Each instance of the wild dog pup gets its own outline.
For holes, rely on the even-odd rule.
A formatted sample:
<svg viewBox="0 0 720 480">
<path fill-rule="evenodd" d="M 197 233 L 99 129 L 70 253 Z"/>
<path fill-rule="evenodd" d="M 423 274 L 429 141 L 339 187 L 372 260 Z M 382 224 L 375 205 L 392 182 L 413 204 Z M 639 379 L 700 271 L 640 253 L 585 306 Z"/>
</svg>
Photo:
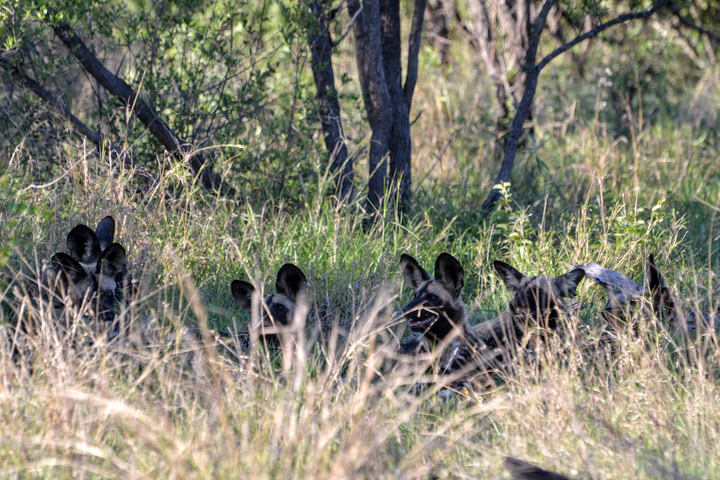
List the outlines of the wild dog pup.
<svg viewBox="0 0 720 480">
<path fill-rule="evenodd" d="M 271 343 L 277 342 L 278 338 L 292 323 L 298 302 L 305 294 L 307 283 L 304 273 L 295 265 L 289 263 L 282 266 L 277 273 L 276 284 L 277 293 L 264 295 L 260 309 L 262 318 L 259 327 L 258 333 L 261 339 Z M 231 284 L 231 290 L 234 298 L 243 308 L 252 314 L 252 307 L 253 297 L 260 301 L 257 291 L 251 283 L 235 279 Z"/>
<path fill-rule="evenodd" d="M 555 331 L 565 309 L 561 299 L 575 297 L 577 286 L 584 277 L 584 271 L 579 267 L 561 276 L 553 277 L 542 275 L 528 277 L 505 262 L 495 261 L 494 266 L 506 286 L 514 295 L 506 310 L 494 319 L 474 326 L 475 333 L 489 348 L 500 348 L 512 352 L 521 342 L 529 326 L 536 326 Z"/>
<path fill-rule="evenodd" d="M 494 355 L 477 337 L 468 323 L 465 307 L 460 297 L 464 282 L 464 270 L 458 261 L 449 253 L 443 253 L 436 259 L 434 277 L 425 271 L 414 258 L 406 254 L 401 255 L 400 266 L 406 282 L 414 291 L 413 299 L 402 310 L 402 314 L 412 331 L 421 333 L 420 338 L 400 345 L 400 351 L 405 354 L 418 354 L 424 352 L 433 352 L 437 355 L 439 373 L 450 377 L 447 386 L 458 389 L 468 384 L 479 383 L 487 384 L 488 380 L 487 373 L 492 367 Z"/>
<path fill-rule="evenodd" d="M 650 253 L 646 265 L 646 276 L 647 286 L 643 286 L 623 274 L 606 268 L 594 262 L 577 267 L 584 270 L 586 275 L 604 288 L 608 296 L 608 304 L 601 313 L 604 320 L 616 331 L 621 330 L 631 322 L 636 329 L 638 318 L 650 318 L 654 316 L 660 321 L 666 323 L 671 332 L 676 332 L 684 326 L 685 320 L 683 313 L 678 307 L 675 297 L 670 288 L 666 286 L 665 280 L 656 265 L 654 256 Z"/>
</svg>

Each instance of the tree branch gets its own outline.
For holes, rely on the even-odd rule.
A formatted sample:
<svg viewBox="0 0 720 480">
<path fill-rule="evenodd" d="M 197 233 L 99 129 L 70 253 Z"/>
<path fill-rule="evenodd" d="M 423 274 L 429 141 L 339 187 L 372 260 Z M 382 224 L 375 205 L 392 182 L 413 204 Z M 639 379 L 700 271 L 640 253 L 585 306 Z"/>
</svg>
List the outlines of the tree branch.
<svg viewBox="0 0 720 480">
<path fill-rule="evenodd" d="M 333 48 L 337 47 L 347 36 L 351 31 L 354 24 L 363 10 L 363 6 L 361 6 L 352 17 L 346 30 L 338 39 L 331 44 Z"/>
<path fill-rule="evenodd" d="M 107 90 L 123 102 L 126 106 L 132 110 L 151 133 L 163 146 L 170 153 L 174 156 L 187 159 L 194 174 L 197 175 L 203 187 L 210 191 L 218 191 L 224 193 L 232 194 L 232 189 L 225 183 L 221 177 L 213 172 L 209 160 L 201 153 L 194 152 L 192 146 L 187 142 L 179 138 L 159 116 L 152 106 L 148 104 L 125 82 L 110 72 L 87 47 L 81 39 L 74 33 L 68 24 L 59 24 L 52 27 L 56 35 L 75 57 L 86 71 L 91 75 Z"/>
<path fill-rule="evenodd" d="M 12 63 L 5 57 L 0 57 L 0 64 L 15 78 L 21 82 L 31 91 L 50 106 L 56 111 L 68 119 L 76 133 L 87 138 L 101 150 L 104 144 L 112 152 L 127 166 L 134 169 L 137 175 L 152 184 L 157 183 L 156 180 L 144 167 L 133 162 L 132 158 L 124 150 L 117 147 L 108 142 L 99 134 L 92 130 L 73 114 L 67 106 L 39 84 L 33 79 L 22 72 L 16 65 Z"/>
<path fill-rule="evenodd" d="M 720 44 L 720 34 L 710 31 L 703 27 L 694 23 L 693 21 L 686 17 L 682 15 L 681 11 L 679 6 L 673 2 L 668 3 L 668 7 L 673 14 L 677 17 L 681 24 L 704 35 L 706 35 L 710 40 L 716 44 Z"/>
<path fill-rule="evenodd" d="M 418 59 L 421 40 L 422 26 L 427 3 L 427 0 L 415 0 L 411 30 L 409 38 L 407 72 L 404 87 L 404 94 L 408 109 L 410 109 L 418 74 Z"/>
<path fill-rule="evenodd" d="M 529 113 L 537 86 L 538 77 L 541 71 L 550 61 L 579 43 L 598 34 L 611 27 L 630 20 L 648 18 L 666 4 L 669 0 L 662 0 L 655 4 L 651 9 L 641 12 L 625 14 L 598 26 L 556 49 L 536 64 L 535 62 L 539 40 L 548 14 L 554 3 L 554 0 L 546 0 L 534 23 L 525 63 L 528 76 L 526 86 L 511 125 L 500 170 L 493 185 L 497 185 L 510 179 L 521 134 Z M 488 196 L 482 206 L 482 212 L 486 215 L 490 213 L 501 196 L 499 190 L 493 189 Z"/>
<path fill-rule="evenodd" d="M 557 48 L 541 60 L 537 65 L 537 70 L 540 71 L 555 58 L 561 54 L 587 39 L 594 37 L 605 30 L 616 25 L 637 19 L 643 19 L 648 18 L 661 8 L 668 3 L 668 0 L 661 0 L 648 10 L 641 12 L 628 13 L 619 16 L 607 22 L 600 24 L 591 30 L 580 35 L 574 39 Z"/>
<path fill-rule="evenodd" d="M 524 124 L 529 114 L 536 89 L 539 71 L 535 63 L 540 38 L 548 14 L 554 4 L 555 0 L 546 0 L 536 18 L 532 28 L 525 60 L 525 66 L 527 78 L 522 98 L 517 107 L 510 129 L 505 147 L 504 155 L 499 172 L 495 180 L 494 185 L 500 184 L 509 180 L 513 166 Z M 500 197 L 499 190 L 493 189 L 488 196 L 482 206 L 482 210 L 485 215 L 491 212 Z"/>
</svg>

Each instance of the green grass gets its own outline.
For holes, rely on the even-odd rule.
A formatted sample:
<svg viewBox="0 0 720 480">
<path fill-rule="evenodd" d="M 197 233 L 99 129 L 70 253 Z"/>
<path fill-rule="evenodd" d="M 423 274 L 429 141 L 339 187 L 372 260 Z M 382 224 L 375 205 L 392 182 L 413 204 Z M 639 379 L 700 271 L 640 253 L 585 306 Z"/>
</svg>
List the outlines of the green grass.
<svg viewBox="0 0 720 480">
<path fill-rule="evenodd" d="M 645 258 L 651 252 L 685 308 L 714 313 L 718 306 L 716 206 L 720 203 L 717 125 L 720 96 L 716 85 L 676 92 L 660 99 L 651 91 L 630 106 L 647 114 L 633 133 L 607 97 L 609 87 L 566 75 L 567 64 L 543 81 L 537 103 L 535 146 L 520 153 L 511 191 L 490 220 L 478 214 L 498 165 L 489 156 L 491 114 L 477 108 L 477 99 L 490 98 L 484 85 L 452 80 L 454 74 L 469 78 L 474 72 L 424 66 L 424 75 L 435 81 L 419 82 L 416 109 L 425 111 L 414 127 L 415 206 L 408 219 L 387 218 L 366 229 L 360 203 L 339 209 L 321 195 L 328 189 L 321 173 L 305 180 L 304 193 L 270 201 L 264 191 L 253 195 L 253 172 L 244 173 L 237 198 L 219 200 L 199 190 L 182 166 L 163 158 L 159 185 L 151 191 L 138 184 L 130 171 L 106 165 L 68 146 L 63 172 L 47 174 L 0 158 L 0 300 L 0 478 L 500 478 L 504 456 L 513 455 L 578 478 L 720 478 L 718 341 L 713 331 L 694 339 L 681 350 L 667 333 L 649 328 L 638 337 L 628 335 L 604 350 L 593 343 L 603 326 L 598 314 L 606 299 L 600 288 L 586 280 L 580 286 L 580 301 L 588 305 L 542 353 L 538 364 L 521 365 L 494 390 L 443 401 L 435 389 L 413 394 L 414 377 L 382 363 L 393 342 L 392 313 L 410 297 L 397 271 L 400 254 L 409 253 L 430 271 L 438 254 L 446 250 L 458 258 L 467 273 L 463 295 L 472 323 L 488 320 L 505 308 L 510 296 L 493 270 L 492 261 L 501 258 L 527 274 L 562 274 L 569 266 L 594 261 L 642 281 Z M 116 345 L 77 346 L 58 336 L 51 319 L 38 312 L 45 325 L 26 345 L 33 358 L 31 373 L 12 357 L 10 325 L 31 306 L 15 295 L 55 252 L 64 249 L 64 236 L 77 222 L 93 225 L 109 213 L 119 222 L 116 237 L 127 249 L 131 268 L 140 281 L 142 294 L 127 314 L 136 332 Z M 278 268 L 287 261 L 297 264 L 309 278 L 309 307 L 306 348 L 272 362 L 240 342 L 217 348 L 192 342 L 183 326 L 207 325 L 222 332 L 245 328 L 249 316 L 233 302 L 229 286 L 232 279 L 249 279 L 271 291 Z M 350 112 L 348 136 L 362 139 L 364 124 Z M 662 92 L 679 84 L 668 72 Z M 611 76 L 617 85 L 623 72 L 619 66 Z M 318 166 L 310 151 L 305 165 Z"/>
</svg>

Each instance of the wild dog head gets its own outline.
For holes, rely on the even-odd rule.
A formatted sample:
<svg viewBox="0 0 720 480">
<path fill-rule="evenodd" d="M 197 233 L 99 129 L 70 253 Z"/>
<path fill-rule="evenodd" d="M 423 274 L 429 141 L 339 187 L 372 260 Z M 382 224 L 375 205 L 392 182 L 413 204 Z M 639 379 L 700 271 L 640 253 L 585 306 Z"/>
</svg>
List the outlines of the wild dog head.
<svg viewBox="0 0 720 480">
<path fill-rule="evenodd" d="M 67 237 L 67 246 L 70 253 L 89 273 L 97 269 L 97 262 L 103 254 L 113 243 L 115 228 L 115 222 L 112 216 L 106 216 L 98 225 L 95 232 L 87 226 L 81 224 L 72 229 Z M 132 280 L 132 276 L 125 263 L 115 277 L 117 299 L 128 303 L 133 296 L 135 287 Z"/>
<path fill-rule="evenodd" d="M 276 283 L 276 294 L 266 294 L 263 299 L 263 305 L 261 306 L 262 318 L 260 329 L 260 335 L 264 337 L 270 336 L 277 328 L 291 325 L 296 309 L 297 302 L 305 293 L 307 282 L 306 278 L 302 271 L 295 265 L 289 263 L 282 266 L 277 274 Z M 234 298 L 247 312 L 252 312 L 252 299 L 259 294 L 252 284 L 246 281 L 234 280 L 231 285 L 231 290 Z"/>
<path fill-rule="evenodd" d="M 436 259 L 434 277 L 425 271 L 414 258 L 406 254 L 401 255 L 400 266 L 406 282 L 414 291 L 413 299 L 402 309 L 403 315 L 412 331 L 421 333 L 429 340 L 434 343 L 442 341 L 457 328 L 464 329 L 467 320 L 465 308 L 460 298 L 461 292 L 464 285 L 464 270 L 458 261 L 451 255 L 447 253 L 443 253 Z"/>
<path fill-rule="evenodd" d="M 515 296 L 509 304 L 509 311 L 516 317 L 521 317 L 538 325 L 552 329 L 557 328 L 557 321 L 562 311 L 560 299 L 576 297 L 577 293 L 576 288 L 584 276 L 584 271 L 579 267 L 561 276 L 553 277 L 542 275 L 528 277 L 506 263 L 499 261 L 494 261 L 494 267 L 506 286 Z"/>
<path fill-rule="evenodd" d="M 104 250 L 96 261 L 94 267 L 84 265 L 71 256 L 65 253 L 58 253 L 53 256 L 49 266 L 43 273 L 42 282 L 56 310 L 68 307 L 88 307 L 87 313 L 101 321 L 110 322 L 115 319 L 115 293 L 117 286 L 115 279 L 125 265 L 125 251 L 119 244 L 113 243 Z"/>
<path fill-rule="evenodd" d="M 68 303 L 78 307 L 84 303 L 87 307 L 91 307 L 87 313 L 101 321 L 106 322 L 115 320 L 115 300 L 129 300 L 131 287 L 131 276 L 127 268 L 125 250 L 119 243 L 113 243 L 115 224 L 113 217 L 107 216 L 98 225 L 95 231 L 85 225 L 78 225 L 69 232 L 66 240 L 69 253 L 58 253 L 53 256 L 50 265 L 43 274 L 43 283 L 47 292 L 53 299 L 53 305 L 56 309 L 64 307 Z"/>
</svg>

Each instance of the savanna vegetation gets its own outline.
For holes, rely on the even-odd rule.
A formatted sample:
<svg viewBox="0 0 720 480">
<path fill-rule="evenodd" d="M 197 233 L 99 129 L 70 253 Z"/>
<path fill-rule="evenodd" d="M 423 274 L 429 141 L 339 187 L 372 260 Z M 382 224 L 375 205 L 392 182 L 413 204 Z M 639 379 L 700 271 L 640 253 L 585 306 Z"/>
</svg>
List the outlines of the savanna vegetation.
<svg viewBox="0 0 720 480">
<path fill-rule="evenodd" d="M 0 9 L 0 478 L 510 478 L 502 463 L 508 454 L 575 478 L 720 478 L 720 349 L 715 321 L 720 292 L 717 213 L 720 208 L 720 83 L 718 6 L 710 1 L 555 2 L 470 0 L 308 2 L 204 0 L 102 2 L 4 0 Z M 579 285 L 580 308 L 530 362 L 523 360 L 491 389 L 442 397 L 439 385 L 418 391 L 415 378 L 385 362 L 406 329 L 393 314 L 411 295 L 397 268 L 401 253 L 409 253 L 429 269 L 440 252 L 452 252 L 465 269 L 464 300 L 473 325 L 504 311 L 511 297 L 491 266 L 501 259 L 525 273 L 559 275 L 575 265 L 596 262 L 642 282 L 645 259 L 652 253 L 695 328 L 682 338 L 649 322 L 599 349 L 605 293 L 589 279 Z M 68 329 L 32 296 L 34 281 L 75 224 L 93 225 L 112 214 L 140 291 L 120 314 L 133 333 L 111 339 L 93 330 L 78 310 Z M 271 292 L 276 271 L 290 261 L 307 275 L 309 313 L 299 347 L 278 353 L 247 342 L 249 315 L 232 299 L 230 281 L 244 278 Z M 38 327 L 28 334 L 15 328 L 19 319 L 31 317 Z M 572 49 L 562 48 L 584 32 L 595 32 Z"/>
</svg>

